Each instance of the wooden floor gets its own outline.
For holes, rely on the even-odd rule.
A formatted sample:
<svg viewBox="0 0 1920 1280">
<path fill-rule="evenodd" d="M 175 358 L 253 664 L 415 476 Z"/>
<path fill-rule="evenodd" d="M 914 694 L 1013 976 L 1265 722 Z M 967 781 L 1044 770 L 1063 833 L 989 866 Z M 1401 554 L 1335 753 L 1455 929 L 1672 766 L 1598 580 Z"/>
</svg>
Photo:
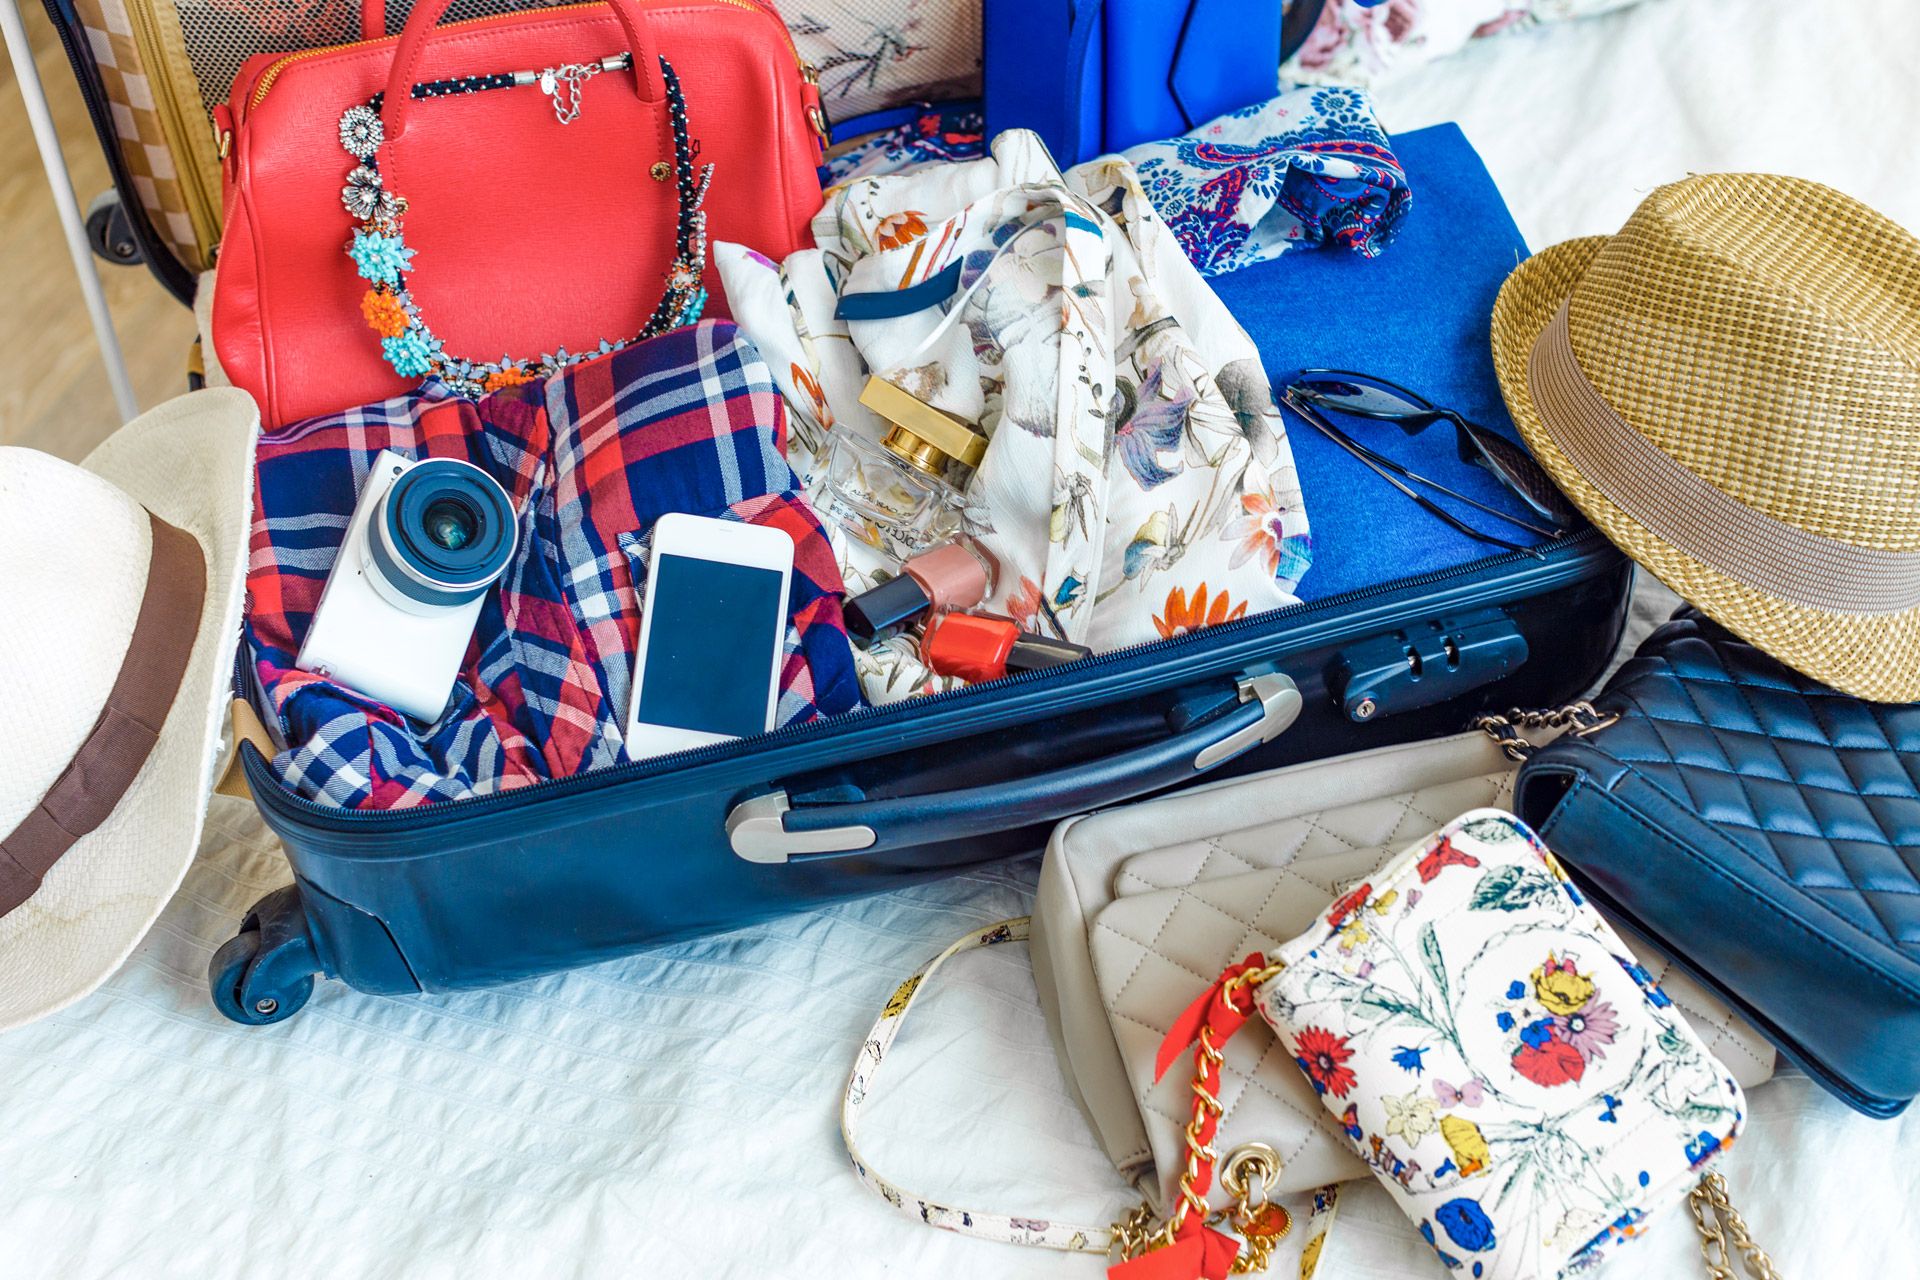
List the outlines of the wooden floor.
<svg viewBox="0 0 1920 1280">
<path fill-rule="evenodd" d="M 33 446 L 76 461 L 118 425 L 118 416 L 10 63 L 0 59 L 0 285 L 6 292 L 0 307 L 0 444 Z M 185 355 L 194 335 L 193 317 L 141 268 L 103 264 L 99 265 L 141 408 L 150 407 L 185 390 Z M 81 207 L 111 186 L 106 164 L 57 37 L 39 0 L 20 0 Z"/>
</svg>

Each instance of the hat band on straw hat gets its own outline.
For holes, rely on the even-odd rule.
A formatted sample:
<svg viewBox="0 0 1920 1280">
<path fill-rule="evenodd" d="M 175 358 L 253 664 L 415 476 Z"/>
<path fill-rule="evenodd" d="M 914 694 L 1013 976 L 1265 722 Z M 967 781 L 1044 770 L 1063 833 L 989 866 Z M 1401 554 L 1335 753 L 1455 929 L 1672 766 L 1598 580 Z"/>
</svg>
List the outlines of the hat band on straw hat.
<svg viewBox="0 0 1920 1280">
<path fill-rule="evenodd" d="M 1530 351 L 1527 369 L 1529 389 L 1545 429 L 1581 474 L 1617 506 L 1669 545 L 1752 589 L 1804 607 L 1851 615 L 1887 615 L 1920 606 L 1920 551 L 1893 551 L 1852 545 L 1796 527 L 1746 505 L 1674 460 L 1618 415 L 1586 377 L 1570 344 L 1567 302 L 1563 302 Z"/>
<path fill-rule="evenodd" d="M 30 899 L 59 858 L 106 819 L 131 787 L 154 747 L 188 669 L 201 621 L 207 586 L 205 557 L 193 536 L 149 513 L 152 535 L 148 574 L 137 620 L 119 671 L 102 712 L 73 758 L 40 802 L 0 844 L 0 917 Z"/>
</svg>

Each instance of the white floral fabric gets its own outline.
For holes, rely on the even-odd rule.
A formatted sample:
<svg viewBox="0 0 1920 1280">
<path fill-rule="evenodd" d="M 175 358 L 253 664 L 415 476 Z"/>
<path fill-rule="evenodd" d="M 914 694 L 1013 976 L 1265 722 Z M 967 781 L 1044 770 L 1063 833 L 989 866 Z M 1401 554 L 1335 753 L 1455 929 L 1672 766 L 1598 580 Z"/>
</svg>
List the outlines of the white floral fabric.
<svg viewBox="0 0 1920 1280">
<path fill-rule="evenodd" d="M 1035 134 L 1005 132 L 982 160 L 927 167 L 837 187 L 813 227 L 818 246 L 776 264 L 737 246 L 718 245 L 715 256 L 734 316 L 774 368 L 793 410 L 790 443 L 795 469 L 818 484 L 824 469 L 817 451 L 829 431 L 856 431 L 878 441 L 885 426 L 857 401 L 869 369 L 955 416 L 982 424 L 991 444 L 968 489 L 967 527 L 1002 566 L 985 608 L 1031 629 L 1105 650 L 1178 635 L 1294 602 L 1293 588 L 1311 561 L 1311 533 L 1285 433 L 1255 347 L 1164 226 L 1127 160 L 1104 158 L 1063 179 Z M 943 305 L 893 319 L 844 322 L 833 317 L 840 293 L 892 291 L 922 283 L 959 263 L 960 289 Z M 863 656 L 868 697 L 881 703 L 928 687 L 909 647 L 884 646 Z M 840 538 L 850 591 L 898 568 Z"/>
<path fill-rule="evenodd" d="M 1478 1280 L 1543 1280 L 1593 1267 L 1611 1245 L 1640 1233 L 1647 1218 L 1685 1197 L 1704 1165 L 1736 1138 L 1745 1117 L 1742 1092 L 1622 943 L 1519 819 L 1496 810 L 1469 812 L 1341 896 L 1311 930 L 1270 957 L 1286 967 L 1259 988 L 1255 1003 L 1352 1145 L 1449 1268 Z"/>
<path fill-rule="evenodd" d="M 1281 81 L 1324 84 L 1363 85 L 1382 82 L 1457 51 L 1476 38 L 1623 8 L 1637 0 L 1326 0 L 1312 33 L 1281 69 Z"/>
</svg>

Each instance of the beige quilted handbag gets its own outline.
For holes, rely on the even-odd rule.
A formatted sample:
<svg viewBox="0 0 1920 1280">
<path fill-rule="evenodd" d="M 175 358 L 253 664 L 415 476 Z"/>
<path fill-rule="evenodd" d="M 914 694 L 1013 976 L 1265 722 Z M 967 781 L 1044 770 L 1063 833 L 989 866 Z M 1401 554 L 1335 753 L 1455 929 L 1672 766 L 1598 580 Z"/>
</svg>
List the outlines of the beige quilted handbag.
<svg viewBox="0 0 1920 1280">
<path fill-rule="evenodd" d="M 1515 767 L 1491 737 L 1475 732 L 1275 770 L 1066 821 L 1048 846 L 1032 917 L 986 927 L 962 939 L 900 986 L 864 1043 L 843 1098 L 842 1129 L 858 1175 L 891 1203 L 931 1224 L 978 1237 L 1072 1251 L 1131 1256 L 1145 1245 L 1147 1227 L 1178 1203 L 1188 1152 L 1184 1131 L 1194 1108 L 1191 1073 L 1173 1070 L 1155 1084 L 1154 1058 L 1173 1021 L 1233 963 L 1253 951 L 1269 952 L 1300 934 L 1343 887 L 1465 811 L 1509 805 Z M 1035 979 L 1061 1061 L 1107 1154 L 1144 1201 L 1134 1219 L 1103 1227 L 958 1208 L 899 1188 L 869 1167 L 857 1144 L 858 1120 L 904 1017 L 943 962 L 965 949 L 1030 940 Z M 1237 1222 L 1269 1195 L 1301 1221 L 1272 1263 L 1288 1255 L 1307 1276 L 1334 1215 L 1331 1184 L 1373 1176 L 1339 1141 L 1301 1072 L 1279 1068 L 1273 1034 L 1257 1019 L 1227 1043 L 1217 1096 L 1225 1111 L 1214 1143 L 1226 1173 L 1207 1194 L 1209 1208 Z M 1772 1075 L 1774 1051 L 1759 1035 L 1642 941 L 1635 948 L 1708 1048 L 1746 1088 Z"/>
<path fill-rule="evenodd" d="M 1043 865 L 1032 925 L 1033 963 L 1056 1046 L 1104 1147 L 1124 1176 L 1158 1204 L 1170 1203 L 1185 1161 L 1184 1127 L 1191 1112 L 1190 1081 L 1176 1071 L 1153 1083 L 1153 1058 L 1173 1019 L 1229 965 L 1254 950 L 1270 951 L 1302 932 L 1344 885 L 1368 874 L 1392 854 L 1473 808 L 1509 806 L 1514 767 L 1490 738 L 1477 732 L 1286 768 L 1068 821 L 1056 830 Z M 1273 1035 L 1263 1026 L 1249 1026 L 1227 1048 L 1221 1090 L 1223 1151 L 1254 1141 L 1275 1149 L 1281 1164 L 1274 1191 L 1288 1193 L 1371 1175 L 1322 1121 L 1323 1108 L 1300 1072 L 1272 1069 Z M 1746 1088 L 1772 1076 L 1775 1055 L 1765 1039 L 1637 938 L 1635 948 L 1708 1047 Z M 1216 1187 L 1215 1208 L 1228 1204 Z"/>
</svg>

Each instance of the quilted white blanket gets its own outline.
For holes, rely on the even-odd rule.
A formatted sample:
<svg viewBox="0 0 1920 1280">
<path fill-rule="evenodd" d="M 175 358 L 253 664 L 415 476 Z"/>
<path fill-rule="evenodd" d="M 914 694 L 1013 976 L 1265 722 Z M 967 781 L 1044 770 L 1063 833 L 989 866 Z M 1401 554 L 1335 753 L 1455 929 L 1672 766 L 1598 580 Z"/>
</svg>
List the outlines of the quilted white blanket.
<svg viewBox="0 0 1920 1280">
<path fill-rule="evenodd" d="M 966 1275 L 1098 1280 L 1099 1262 L 967 1240 L 911 1222 L 861 1188 L 844 1165 L 835 1126 L 838 1094 L 861 1034 L 897 980 L 964 930 L 1026 909 L 1036 865 L 1027 862 L 496 992 L 398 1001 L 327 985 L 300 1016 L 279 1027 L 247 1030 L 220 1020 L 206 1001 L 203 966 L 246 906 L 288 874 L 244 804 L 218 800 L 203 855 L 146 945 L 104 991 L 57 1017 L 0 1038 L 0 1277 L 197 1277 L 781 1276 L 804 1280 Z M 1531 244 L 1614 229 L 1648 188 L 1691 170 L 1765 168 L 1825 180 L 1920 228 L 1920 80 L 1912 75 L 1920 7 L 1859 0 L 1656 0 L 1608 17 L 1486 42 L 1378 94 L 1390 129 L 1458 119 L 1486 158 Z M 890 1058 L 888 1093 L 869 1111 L 870 1154 L 902 1184 L 969 1203 L 1096 1220 L 1125 1199 L 1059 1077 L 1021 950 L 1004 947 L 963 959 Z M 1876 1123 L 1855 1116 L 1791 1075 L 1756 1090 L 1749 1134 L 1724 1163 L 1737 1201 L 1788 1277 L 1920 1277 L 1920 1118 Z M 1347 1199 L 1321 1274 L 1331 1280 L 1441 1276 L 1433 1256 L 1370 1185 Z M 1691 1223 L 1669 1217 L 1601 1272 L 1617 1279 L 1702 1275 Z"/>
</svg>

